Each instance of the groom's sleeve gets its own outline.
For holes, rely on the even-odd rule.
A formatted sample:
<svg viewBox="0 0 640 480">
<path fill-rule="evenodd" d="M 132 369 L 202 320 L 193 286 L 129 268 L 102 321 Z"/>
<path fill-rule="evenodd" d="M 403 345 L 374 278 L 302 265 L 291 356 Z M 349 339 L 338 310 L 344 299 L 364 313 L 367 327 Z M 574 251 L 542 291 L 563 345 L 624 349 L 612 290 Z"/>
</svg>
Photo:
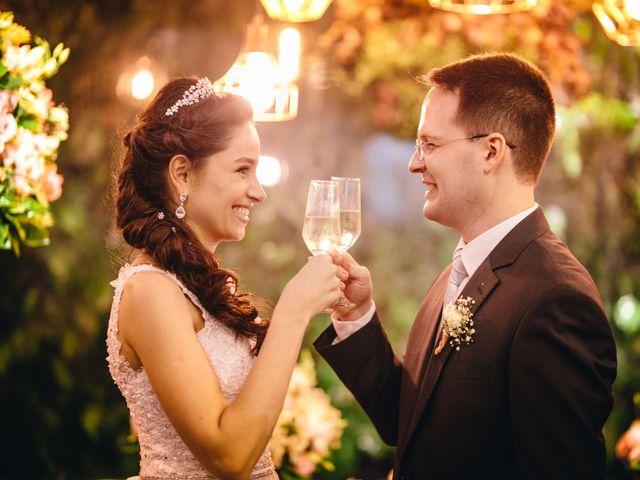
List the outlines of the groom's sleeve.
<svg viewBox="0 0 640 480">
<path fill-rule="evenodd" d="M 400 388 L 402 366 L 394 354 L 385 332 L 376 313 L 370 322 L 341 342 L 333 344 L 336 335 L 334 327 L 330 326 L 322 333 L 314 343 L 316 350 L 331 366 L 371 419 L 382 439 L 389 445 L 396 445 L 397 441 Z"/>
<path fill-rule="evenodd" d="M 605 475 L 605 450 L 602 429 L 613 405 L 611 390 L 616 370 L 616 353 L 610 325 L 599 303 L 593 296 L 566 288 L 555 288 L 554 292 L 546 294 L 543 299 L 536 302 L 522 320 L 514 338 L 509 361 L 508 382 L 509 405 L 514 447 L 517 461 L 518 479 L 602 479 Z"/>
</svg>

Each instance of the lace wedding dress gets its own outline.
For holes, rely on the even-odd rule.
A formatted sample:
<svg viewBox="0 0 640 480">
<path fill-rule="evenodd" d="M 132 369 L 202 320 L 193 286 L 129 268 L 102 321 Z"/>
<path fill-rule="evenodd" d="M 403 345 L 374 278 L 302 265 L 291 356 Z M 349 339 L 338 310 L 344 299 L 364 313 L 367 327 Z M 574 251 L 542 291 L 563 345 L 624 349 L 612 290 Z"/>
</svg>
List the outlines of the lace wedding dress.
<svg viewBox="0 0 640 480">
<path fill-rule="evenodd" d="M 205 326 L 196 334 L 220 382 L 225 399 L 230 403 L 239 392 L 251 369 L 254 361 L 249 340 L 236 336 L 235 332 L 220 323 L 203 308 L 196 296 L 181 283 L 175 275 L 148 264 L 132 265 L 127 264 L 121 268 L 117 279 L 111 283 L 115 290 L 107 334 L 107 363 L 112 377 L 125 399 L 138 434 L 140 449 L 140 480 L 172 479 L 189 480 L 208 480 L 216 478 L 199 463 L 176 432 L 162 408 L 143 367 L 138 370 L 133 370 L 121 353 L 121 345 L 117 337 L 119 309 L 122 292 L 126 282 L 135 273 L 149 271 L 163 273 L 173 280 L 190 300 L 202 311 Z M 269 452 L 266 448 L 251 473 L 250 479 L 278 479 Z"/>
</svg>

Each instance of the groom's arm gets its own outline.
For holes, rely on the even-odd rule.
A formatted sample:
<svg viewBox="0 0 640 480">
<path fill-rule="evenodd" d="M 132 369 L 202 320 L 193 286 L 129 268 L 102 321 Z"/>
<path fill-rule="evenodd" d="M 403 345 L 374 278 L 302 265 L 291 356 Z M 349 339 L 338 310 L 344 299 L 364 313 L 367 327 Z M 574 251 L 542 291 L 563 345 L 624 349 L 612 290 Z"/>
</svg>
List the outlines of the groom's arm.
<svg viewBox="0 0 640 480">
<path fill-rule="evenodd" d="M 615 346 L 608 321 L 596 297 L 598 292 L 583 293 L 572 289 L 557 287 L 533 305 L 522 321 L 515 335 L 509 360 L 508 381 L 509 404 L 514 447 L 517 461 L 518 479 L 604 479 L 605 451 L 602 429 L 612 407 L 611 387 L 615 377 L 616 361 Z"/>
<path fill-rule="evenodd" d="M 397 441 L 400 388 L 402 367 L 394 353 L 376 313 L 370 322 L 344 340 L 334 344 L 336 333 L 333 325 L 329 326 L 314 343 L 315 348 L 336 372 L 340 379 L 353 394 L 370 418 L 383 440 L 390 445 L 396 445 Z"/>
</svg>

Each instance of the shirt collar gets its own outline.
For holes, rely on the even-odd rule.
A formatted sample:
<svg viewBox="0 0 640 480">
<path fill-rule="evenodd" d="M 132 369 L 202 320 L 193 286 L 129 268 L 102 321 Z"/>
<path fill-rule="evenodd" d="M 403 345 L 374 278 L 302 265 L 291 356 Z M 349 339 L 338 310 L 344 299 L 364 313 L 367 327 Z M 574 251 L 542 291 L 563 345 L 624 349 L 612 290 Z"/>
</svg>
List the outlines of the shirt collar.
<svg viewBox="0 0 640 480">
<path fill-rule="evenodd" d="M 470 278 L 493 250 L 510 231 L 523 220 L 538 208 L 538 204 L 534 202 L 533 206 L 515 215 L 492 227 L 479 235 L 466 245 L 461 237 L 456 248 L 463 247 L 461 255 L 462 262 Z"/>
</svg>

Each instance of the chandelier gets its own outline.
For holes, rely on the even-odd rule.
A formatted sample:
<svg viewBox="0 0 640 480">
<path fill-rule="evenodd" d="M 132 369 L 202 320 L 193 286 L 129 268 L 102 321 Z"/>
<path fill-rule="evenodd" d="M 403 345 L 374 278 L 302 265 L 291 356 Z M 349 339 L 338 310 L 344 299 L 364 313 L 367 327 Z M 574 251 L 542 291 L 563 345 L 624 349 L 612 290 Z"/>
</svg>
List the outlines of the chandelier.
<svg viewBox="0 0 640 480">
<path fill-rule="evenodd" d="M 266 50 L 266 29 L 260 16 L 256 16 L 249 26 L 247 33 L 247 41 L 244 49 L 230 69 L 223 77 L 214 83 L 214 88 L 218 91 L 227 92 L 244 97 L 251 105 L 254 112 L 254 120 L 265 122 L 290 120 L 297 116 L 298 106 L 298 89 L 294 82 L 297 68 L 291 66 L 292 59 L 290 57 L 284 69 L 272 54 Z M 299 62 L 299 48 L 297 52 Z"/>
<path fill-rule="evenodd" d="M 273 19 L 286 22 L 303 22 L 316 20 L 322 17 L 332 0 L 260 0 L 267 13 Z"/>
<path fill-rule="evenodd" d="M 594 14 L 598 19 L 609 38 L 621 45 L 626 46 L 636 46 L 640 45 L 640 0 L 599 0 L 592 5 L 592 9 Z"/>
<path fill-rule="evenodd" d="M 432 7 L 457 13 L 480 14 L 480 15 L 489 14 L 498 14 L 522 12 L 531 10 L 537 5 L 539 0 L 429 0 L 429 3 Z"/>
</svg>

